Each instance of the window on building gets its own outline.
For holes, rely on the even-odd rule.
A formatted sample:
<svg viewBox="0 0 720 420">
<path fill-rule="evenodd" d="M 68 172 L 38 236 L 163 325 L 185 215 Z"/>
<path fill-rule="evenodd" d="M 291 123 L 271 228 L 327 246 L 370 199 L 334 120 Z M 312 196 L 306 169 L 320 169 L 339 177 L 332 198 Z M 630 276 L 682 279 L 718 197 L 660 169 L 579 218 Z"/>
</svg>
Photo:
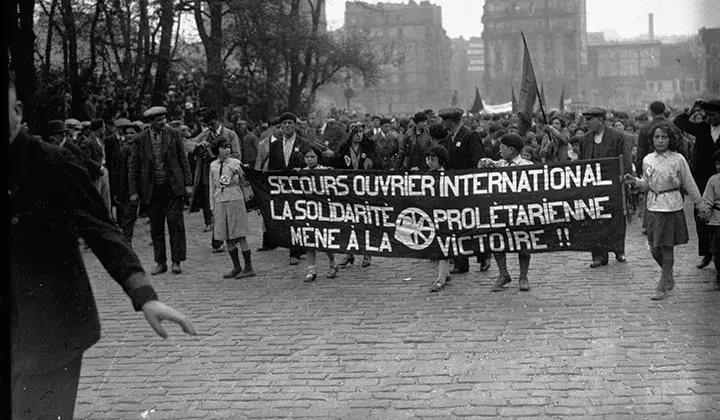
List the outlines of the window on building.
<svg viewBox="0 0 720 420">
<path fill-rule="evenodd" d="M 655 83 L 653 82 L 648 82 L 648 91 L 653 92 L 655 91 Z"/>
<path fill-rule="evenodd" d="M 710 48 L 710 55 L 716 57 L 720 57 L 720 44 L 719 46 L 716 42 L 715 44 L 712 44 Z"/>
</svg>

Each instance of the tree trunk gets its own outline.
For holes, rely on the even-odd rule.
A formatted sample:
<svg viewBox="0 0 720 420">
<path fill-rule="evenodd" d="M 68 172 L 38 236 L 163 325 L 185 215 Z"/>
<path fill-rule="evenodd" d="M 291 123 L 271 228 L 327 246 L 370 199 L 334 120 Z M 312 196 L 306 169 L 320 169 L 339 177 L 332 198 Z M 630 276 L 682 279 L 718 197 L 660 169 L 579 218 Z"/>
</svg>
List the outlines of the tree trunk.
<svg viewBox="0 0 720 420">
<path fill-rule="evenodd" d="M 53 0 L 50 9 L 48 16 L 48 24 L 46 41 L 45 52 L 45 60 L 42 72 L 42 80 L 47 81 L 49 76 L 51 65 L 52 41 L 54 29 L 54 24 L 53 24 L 55 12 L 57 4 L 57 0 Z"/>
<path fill-rule="evenodd" d="M 10 33 L 10 50 L 11 68 L 15 74 L 17 97 L 24 103 L 23 116 L 32 132 L 36 127 L 35 114 L 35 105 L 36 77 L 34 59 L 35 43 L 34 24 L 33 20 L 34 16 L 35 0 L 10 0 L 9 5 Z"/>
<path fill-rule="evenodd" d="M 203 16 L 202 5 L 202 0 L 195 0 L 194 9 L 194 15 L 197 28 L 205 49 L 208 69 L 208 81 L 206 89 L 206 108 L 220 111 L 223 105 L 224 93 L 224 87 L 223 82 L 225 70 L 223 61 L 222 52 L 224 45 L 222 25 L 222 10 L 223 4 L 222 0 L 206 0 L 209 7 L 210 23 L 210 33 L 208 34 Z"/>
<path fill-rule="evenodd" d="M 171 66 L 171 53 L 174 19 L 173 0 L 161 0 L 160 21 L 161 32 L 154 86 L 152 96 L 152 104 L 157 105 L 162 105 L 168 89 L 168 74 Z"/>
</svg>

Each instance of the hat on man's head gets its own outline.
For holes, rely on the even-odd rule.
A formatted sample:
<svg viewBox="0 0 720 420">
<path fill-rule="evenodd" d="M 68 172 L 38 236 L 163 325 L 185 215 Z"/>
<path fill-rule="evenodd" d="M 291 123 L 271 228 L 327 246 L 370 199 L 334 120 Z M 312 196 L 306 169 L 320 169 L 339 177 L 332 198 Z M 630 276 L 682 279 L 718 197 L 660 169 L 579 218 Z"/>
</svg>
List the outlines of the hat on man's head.
<svg viewBox="0 0 720 420">
<path fill-rule="evenodd" d="M 179 128 L 182 126 L 183 122 L 182 120 L 174 120 L 170 122 L 169 121 L 168 125 L 173 128 Z"/>
<path fill-rule="evenodd" d="M 145 111 L 143 114 L 143 117 L 148 119 L 152 119 L 159 116 L 163 116 L 167 114 L 167 110 L 165 107 L 159 106 L 153 106 Z"/>
<path fill-rule="evenodd" d="M 665 104 L 661 101 L 653 101 L 649 106 L 650 111 L 654 114 L 657 115 L 663 114 L 665 112 L 666 108 Z"/>
<path fill-rule="evenodd" d="M 427 121 L 428 118 L 426 114 L 422 112 L 417 112 L 413 117 L 413 121 L 416 123 L 422 122 L 423 121 Z"/>
<path fill-rule="evenodd" d="M 248 124 L 246 120 L 240 119 L 236 121 L 236 124 L 246 124 L 246 125 Z"/>
<path fill-rule="evenodd" d="M 523 149 L 524 145 L 522 138 L 520 135 L 513 133 L 509 133 L 504 135 L 503 135 L 500 141 L 502 145 L 515 148 L 519 153 Z"/>
<path fill-rule="evenodd" d="M 443 119 L 450 119 L 459 120 L 463 116 L 464 112 L 463 108 L 455 107 L 449 107 L 439 110 L 438 115 Z"/>
<path fill-rule="evenodd" d="M 377 119 L 382 121 L 382 117 L 379 115 L 374 115 L 373 117 L 372 115 L 371 121 Z"/>
<path fill-rule="evenodd" d="M 389 118 L 381 118 L 380 123 L 382 124 L 380 125 L 391 124 L 392 122 L 393 121 Z"/>
<path fill-rule="evenodd" d="M 78 130 L 78 131 L 82 129 L 82 126 L 79 120 L 72 118 L 70 118 L 64 121 L 65 127 L 69 130 Z"/>
<path fill-rule="evenodd" d="M 296 115 L 291 112 L 286 112 L 281 115 L 280 115 L 278 123 L 281 123 L 289 120 L 297 124 L 298 120 L 298 119 Z"/>
<path fill-rule="evenodd" d="M 81 124 L 81 129 L 90 128 L 91 122 L 89 121 L 82 121 Z"/>
<path fill-rule="evenodd" d="M 117 128 L 122 128 L 124 127 L 132 124 L 130 120 L 125 118 L 117 118 L 119 119 L 115 120 L 114 125 Z"/>
<path fill-rule="evenodd" d="M 426 116 L 430 117 L 435 115 L 435 113 L 433 109 L 427 109 L 423 111 L 422 111 Z"/>
<path fill-rule="evenodd" d="M 720 99 L 713 99 L 708 101 L 701 104 L 701 109 L 708 111 L 715 111 L 720 112 Z"/>
<path fill-rule="evenodd" d="M 218 119 L 218 114 L 217 110 L 212 109 L 204 113 L 203 117 L 203 121 L 207 124 L 208 124 L 213 121 Z"/>
<path fill-rule="evenodd" d="M 607 112 L 604 108 L 596 107 L 594 107 L 582 112 L 582 115 L 589 118 L 590 117 L 599 117 L 606 118 Z"/>
<path fill-rule="evenodd" d="M 103 127 L 104 127 L 104 122 L 102 119 L 98 118 L 91 120 L 91 122 L 89 128 L 92 130 L 97 130 Z"/>
<path fill-rule="evenodd" d="M 63 133 L 67 131 L 65 124 L 62 120 L 50 120 L 45 126 L 45 131 L 46 135 L 49 135 L 57 133 Z"/>
</svg>

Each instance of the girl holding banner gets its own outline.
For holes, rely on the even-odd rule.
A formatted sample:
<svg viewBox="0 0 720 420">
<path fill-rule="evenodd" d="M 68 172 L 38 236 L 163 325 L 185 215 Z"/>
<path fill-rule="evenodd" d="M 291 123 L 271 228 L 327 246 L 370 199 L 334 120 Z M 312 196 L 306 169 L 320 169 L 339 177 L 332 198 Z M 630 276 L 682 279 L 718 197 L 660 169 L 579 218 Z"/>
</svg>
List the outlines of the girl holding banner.
<svg viewBox="0 0 720 420">
<path fill-rule="evenodd" d="M 373 141 L 365 132 L 365 125 L 359 122 L 350 125 L 348 137 L 339 145 L 335 155 L 333 166 L 337 169 L 369 170 L 375 167 L 374 163 L 379 161 L 378 155 Z M 354 263 L 354 256 L 348 253 L 346 257 L 339 265 L 343 267 Z M 364 255 L 362 263 L 362 267 L 366 267 L 371 264 L 371 255 Z"/>
<path fill-rule="evenodd" d="M 690 240 L 684 210 L 683 190 L 688 194 L 697 207 L 702 199 L 700 192 L 692 176 L 687 161 L 678 151 L 681 144 L 680 134 L 674 126 L 666 121 L 660 121 L 650 129 L 649 136 L 653 141 L 654 153 L 648 154 L 643 160 L 642 178 L 637 178 L 630 174 L 624 175 L 624 181 L 646 192 L 646 205 L 648 210 L 647 223 L 647 237 L 652 256 L 662 270 L 659 282 L 652 300 L 663 300 L 674 287 L 673 267 L 674 263 L 674 246 L 685 244 Z"/>
<path fill-rule="evenodd" d="M 318 147 L 310 145 L 301 151 L 306 167 L 297 170 L 318 170 L 331 169 L 331 168 L 319 165 L 319 157 L 323 154 Z M 316 249 L 308 247 L 306 250 L 306 254 L 308 265 L 308 273 L 303 282 L 312 282 L 316 280 L 317 274 L 317 270 L 315 265 L 316 259 Z M 330 267 L 326 276 L 329 280 L 335 278 L 338 272 L 338 269 L 333 252 L 327 251 L 326 253 L 329 259 Z"/>
</svg>

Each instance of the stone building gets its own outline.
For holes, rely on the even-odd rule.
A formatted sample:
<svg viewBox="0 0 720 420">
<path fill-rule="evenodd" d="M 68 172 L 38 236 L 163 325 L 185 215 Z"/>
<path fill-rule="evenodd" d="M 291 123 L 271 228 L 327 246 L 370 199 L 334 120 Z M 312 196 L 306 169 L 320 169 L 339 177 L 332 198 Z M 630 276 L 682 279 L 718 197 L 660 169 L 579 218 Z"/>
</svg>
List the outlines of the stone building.
<svg viewBox="0 0 720 420">
<path fill-rule="evenodd" d="M 437 109 L 448 105 L 452 94 L 451 85 L 451 42 L 442 26 L 442 11 L 440 6 L 433 5 L 428 1 L 417 2 L 410 0 L 407 4 L 399 3 L 380 3 L 372 4 L 358 1 L 346 2 L 345 25 L 346 29 L 365 31 L 373 36 L 373 46 L 379 49 L 388 48 L 403 54 L 405 58 L 404 63 L 399 66 L 389 66 L 385 69 L 386 76 L 380 85 L 365 92 L 360 92 L 357 100 L 363 102 L 368 110 L 373 113 L 388 115 L 411 115 L 420 109 L 431 108 Z"/>
<path fill-rule="evenodd" d="M 564 84 L 566 99 L 578 92 L 580 82 L 587 64 L 586 0 L 486 0 L 482 20 L 484 26 L 482 39 L 484 44 L 485 92 L 491 102 L 500 103 L 509 101 L 511 96 L 511 83 L 518 92 L 522 74 L 523 46 L 521 31 L 525 34 L 537 79 L 544 84 L 546 99 L 552 103 L 557 102 Z"/>
<path fill-rule="evenodd" d="M 702 27 L 699 31 L 700 42 L 702 46 L 701 62 L 702 70 L 702 87 L 707 93 L 712 94 L 716 97 L 720 96 L 720 27 L 712 28 L 706 28 Z"/>
</svg>

